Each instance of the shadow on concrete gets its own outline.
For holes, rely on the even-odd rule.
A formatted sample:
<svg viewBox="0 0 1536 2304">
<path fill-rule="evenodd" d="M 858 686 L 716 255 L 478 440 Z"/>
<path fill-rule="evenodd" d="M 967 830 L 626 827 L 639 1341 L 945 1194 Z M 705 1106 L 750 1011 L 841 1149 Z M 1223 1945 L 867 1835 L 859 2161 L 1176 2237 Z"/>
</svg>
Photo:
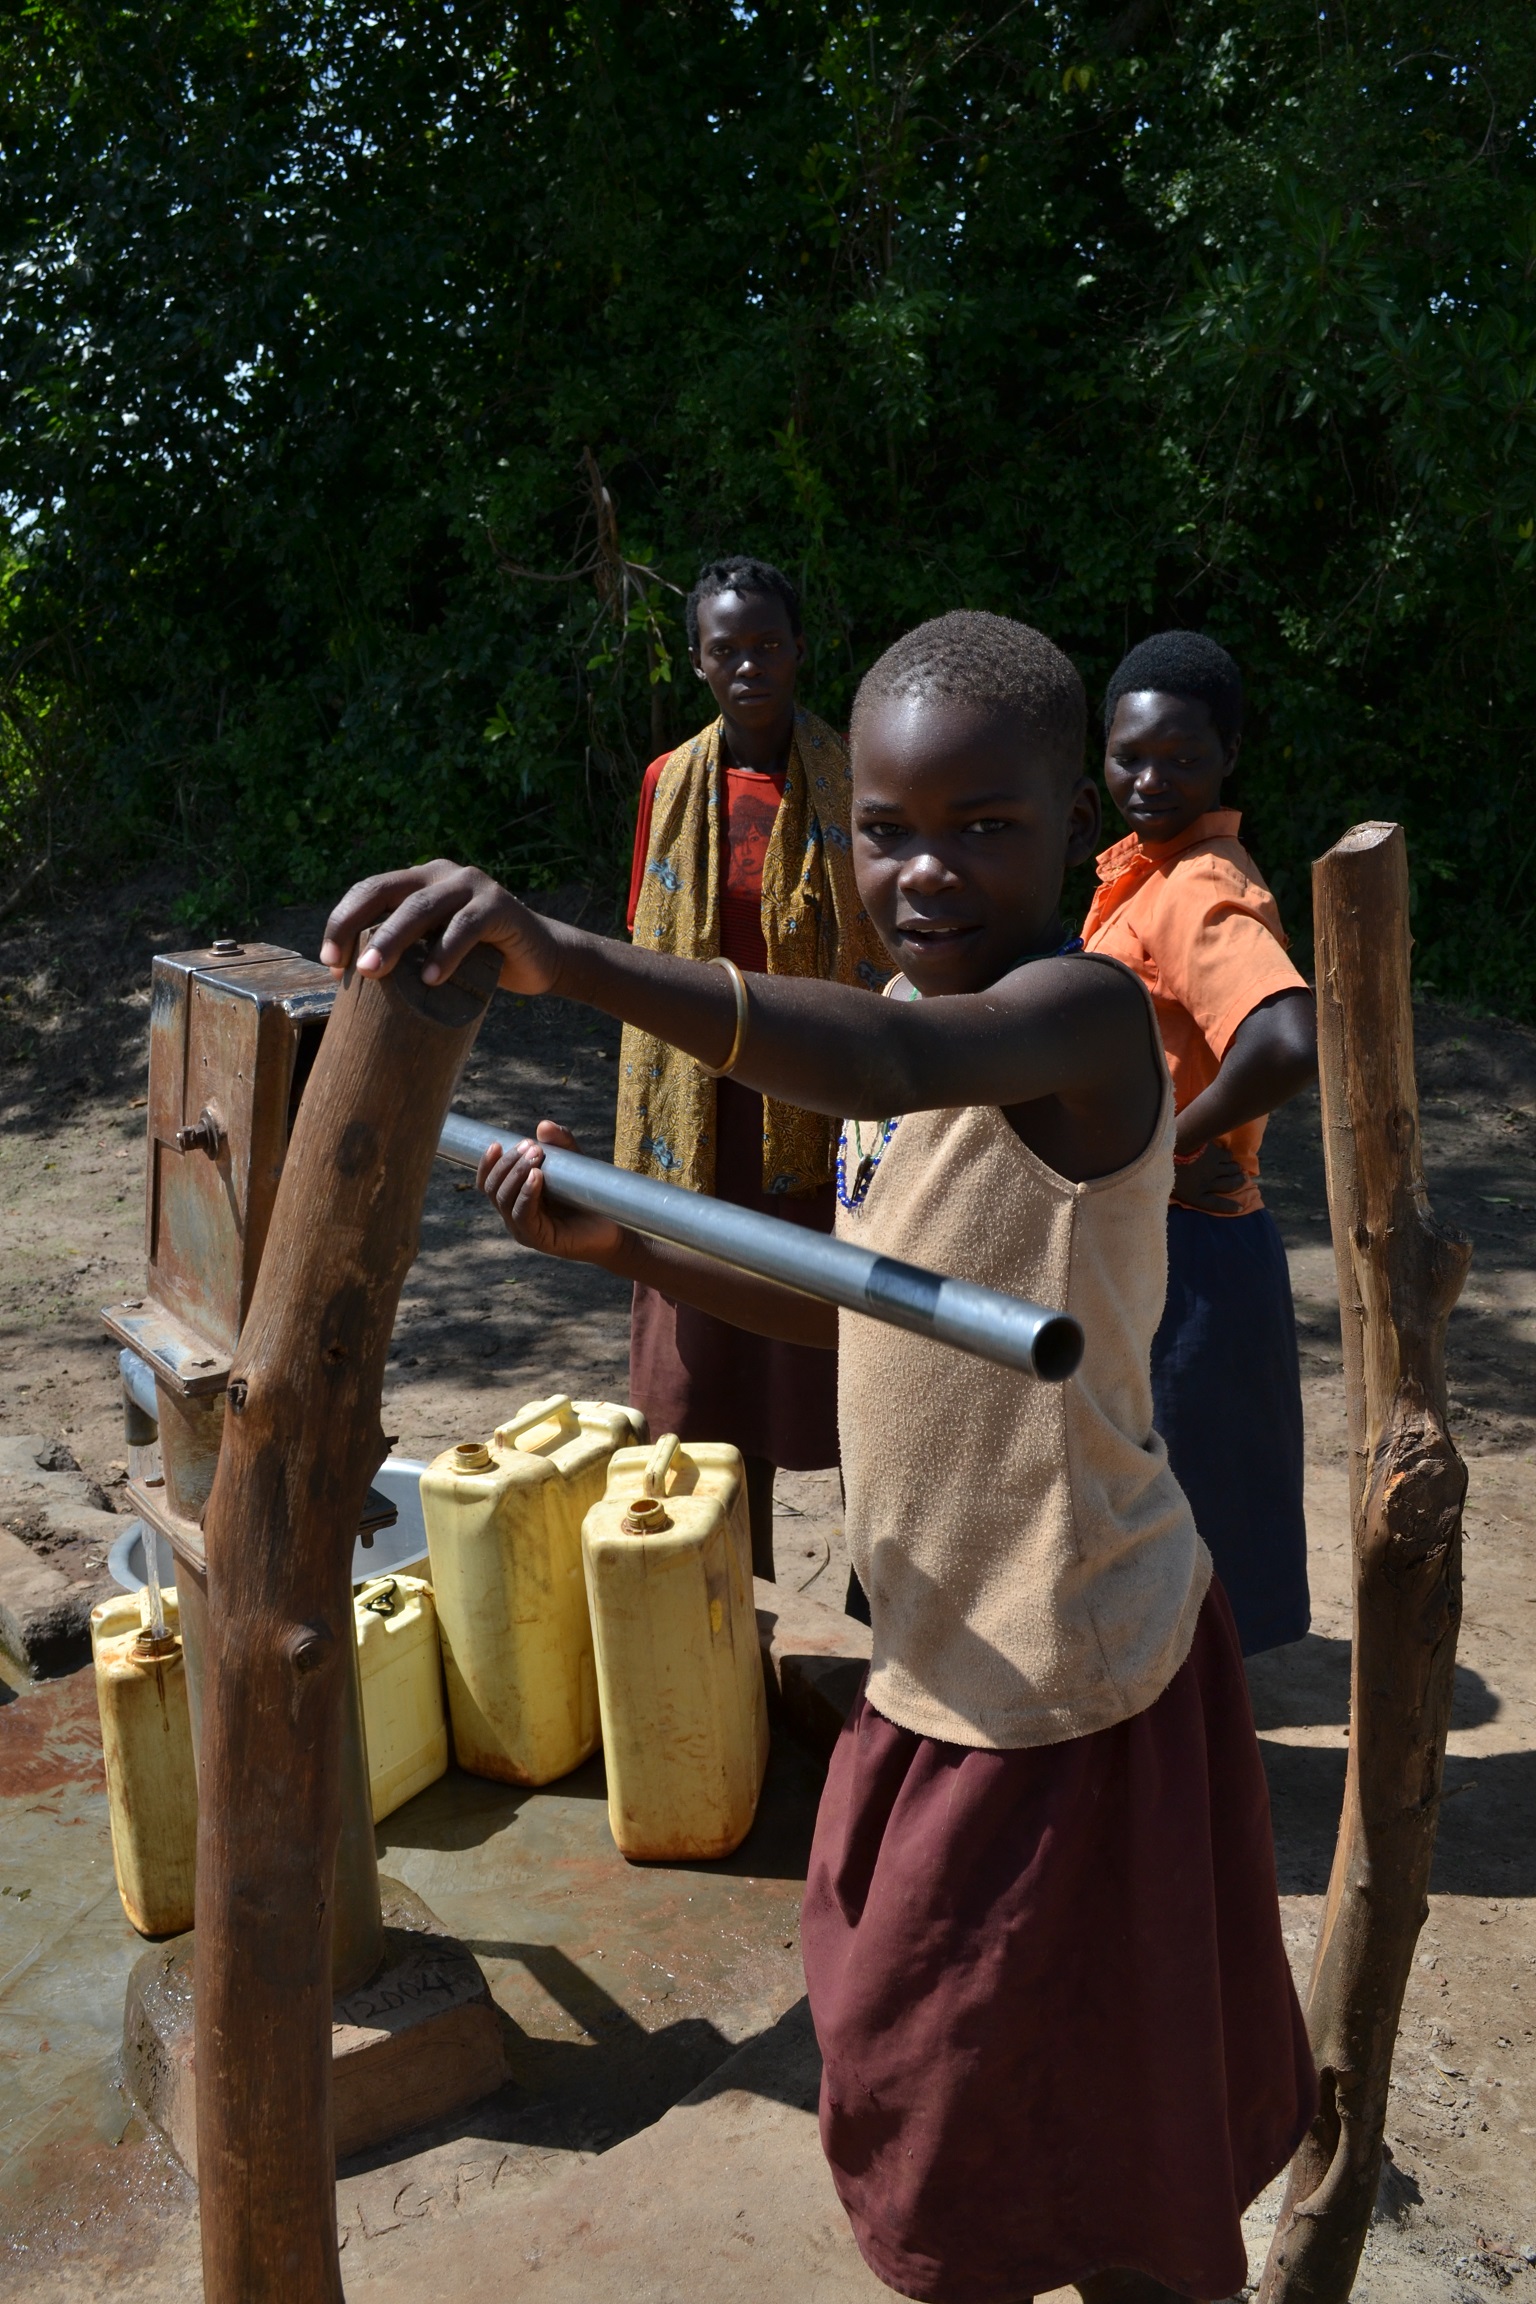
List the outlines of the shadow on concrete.
<svg viewBox="0 0 1536 2304">
<path fill-rule="evenodd" d="M 1349 1712 L 1351 1642 L 1346 1638 L 1310 1634 L 1305 1639 L 1248 1659 L 1247 1674 L 1256 1727 L 1262 1732 L 1283 1727 L 1347 1725 Z M 1456 1729 L 1474 1728 L 1497 1718 L 1502 1708 L 1500 1698 L 1479 1673 L 1460 1664 L 1456 1665 L 1451 1726 Z"/>
<path fill-rule="evenodd" d="M 343 2163 L 340 2173 L 359 2174 L 464 2137 L 545 2151 L 602 2152 L 641 2131 L 706 2082 L 729 2060 L 745 2059 L 744 2077 L 729 2081 L 789 2104 L 806 2103 L 803 2040 L 804 2014 L 792 2028 L 795 2055 L 753 2054 L 761 2042 L 773 2043 L 781 2026 L 772 2025 L 746 2043 L 734 2042 L 706 2018 L 686 2016 L 650 2031 L 557 1946 L 506 1940 L 468 1940 L 478 1957 L 521 1962 L 585 2037 L 578 2039 L 535 2039 L 501 2012 L 511 2082 L 492 2097 L 431 2127 L 357 2155 Z"/>
<path fill-rule="evenodd" d="M 451 1765 L 448 1774 L 389 1819 L 381 1841 L 381 1858 L 400 1850 L 459 1852 L 482 1846 L 513 1825 L 532 1798 L 546 1805 L 551 1796 L 606 1803 L 607 1789 L 601 1751 L 574 1772 L 538 1790 L 477 1778 Z M 670 1872 L 753 1879 L 804 1879 L 808 1846 L 808 1818 L 813 1818 L 822 1773 L 817 1764 L 793 1742 L 776 1736 L 754 1824 L 746 1839 L 730 1857 L 706 1860 L 673 1860 L 631 1867 L 640 1872 Z"/>
<path fill-rule="evenodd" d="M 481 1956 L 520 1959 L 586 2036 L 580 2040 L 535 2038 L 504 2017 L 504 2037 L 512 2087 L 491 2101 L 511 2124 L 479 2132 L 558 2142 L 570 2150 L 602 2150 L 653 2123 L 735 2051 L 735 2044 L 708 2017 L 684 2016 L 649 2030 L 554 1946 L 485 1943 L 472 1946 Z"/>
<path fill-rule="evenodd" d="M 576 1800 L 606 1801 L 606 1784 L 599 1754 L 553 1785 L 540 1788 L 519 1786 L 475 1776 L 450 1763 L 447 1774 L 387 1819 L 387 1848 L 445 1852 L 463 1851 L 482 1845 L 513 1824 L 530 1801 L 555 1793 Z"/>
<path fill-rule="evenodd" d="M 809 1853 L 809 1841 L 825 1769 L 790 1736 L 776 1732 L 755 1822 L 737 1850 L 727 1857 L 678 1859 L 637 1868 L 682 1874 L 754 1880 L 805 1880 Z"/>
<path fill-rule="evenodd" d="M 1470 1758 L 1452 1755 L 1445 1763 L 1438 1834 L 1431 1883 L 1433 1893 L 1495 1899 L 1536 1894 L 1536 1752 L 1514 1752 Z M 1270 1791 L 1281 1894 L 1321 1894 L 1326 1890 L 1342 1804 L 1348 1749 L 1341 1737 L 1338 1750 L 1264 1742 L 1261 1746 Z"/>
</svg>

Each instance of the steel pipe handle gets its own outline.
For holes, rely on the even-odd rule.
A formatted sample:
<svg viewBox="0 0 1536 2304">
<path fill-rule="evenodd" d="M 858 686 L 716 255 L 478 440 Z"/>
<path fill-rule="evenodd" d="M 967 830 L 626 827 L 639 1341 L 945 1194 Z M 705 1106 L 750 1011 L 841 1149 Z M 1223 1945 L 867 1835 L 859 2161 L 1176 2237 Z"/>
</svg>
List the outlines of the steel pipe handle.
<svg viewBox="0 0 1536 2304">
<path fill-rule="evenodd" d="M 1083 1355 L 1083 1333 L 1077 1320 L 1022 1298 L 927 1270 L 816 1232 L 560 1149 L 544 1146 L 544 1171 L 550 1196 L 565 1205 L 600 1214 L 634 1230 L 690 1249 L 734 1268 L 1056 1384 L 1074 1373 Z M 497 1129 L 453 1111 L 443 1125 L 437 1155 L 454 1164 L 475 1170 L 488 1145 L 520 1142 L 526 1131 Z"/>
</svg>

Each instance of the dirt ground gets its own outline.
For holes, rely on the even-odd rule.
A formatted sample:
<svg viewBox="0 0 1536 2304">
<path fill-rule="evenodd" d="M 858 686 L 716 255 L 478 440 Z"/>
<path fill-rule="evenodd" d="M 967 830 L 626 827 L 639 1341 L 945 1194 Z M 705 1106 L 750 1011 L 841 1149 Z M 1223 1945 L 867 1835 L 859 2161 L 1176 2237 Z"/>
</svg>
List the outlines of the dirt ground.
<svg viewBox="0 0 1536 2304">
<path fill-rule="evenodd" d="M 1427 1170 L 1434 1207 L 1472 1237 L 1476 1256 L 1449 1346 L 1455 1433 L 1469 1463 L 1465 1619 L 1434 1892 L 1403 2019 L 1388 2135 L 1393 2156 L 1370 2296 L 1431 2299 L 1536 2293 L 1536 1510 L 1528 1469 L 1536 1397 L 1536 1032 L 1425 1003 L 1416 1014 Z M 60 1437 L 110 1498 L 125 1469 L 114 1358 L 96 1311 L 142 1282 L 144 1069 L 150 955 L 188 942 L 173 924 L 171 887 L 146 879 L 94 910 L 13 921 L 0 930 L 0 1430 Z M 1347 1750 L 1349 1566 L 1337 1304 L 1325 1214 L 1316 1097 L 1305 1097 L 1273 1123 L 1266 1155 L 1268 1193 L 1286 1237 L 1297 1299 L 1307 1411 L 1314 1629 L 1308 1640 L 1254 1664 L 1251 1684 L 1271 1785 L 1288 1942 L 1304 1975 L 1327 1875 Z M 402 1303 L 383 1415 L 401 1453 L 430 1456 L 459 1438 L 480 1437 L 521 1401 L 558 1390 L 623 1399 L 627 1341 L 626 1293 L 600 1273 L 546 1264 L 512 1247 L 463 1178 L 440 1166 L 428 1196 L 420 1258 Z M 516 1127 L 559 1116 L 596 1152 L 609 1146 L 618 1032 L 590 1011 L 498 999 L 462 1084 L 466 1110 Z M 778 1556 L 781 1576 L 836 1600 L 845 1568 L 834 1474 L 781 1482 Z M 314 952 L 320 915 L 289 911 L 263 923 L 269 939 Z"/>
</svg>

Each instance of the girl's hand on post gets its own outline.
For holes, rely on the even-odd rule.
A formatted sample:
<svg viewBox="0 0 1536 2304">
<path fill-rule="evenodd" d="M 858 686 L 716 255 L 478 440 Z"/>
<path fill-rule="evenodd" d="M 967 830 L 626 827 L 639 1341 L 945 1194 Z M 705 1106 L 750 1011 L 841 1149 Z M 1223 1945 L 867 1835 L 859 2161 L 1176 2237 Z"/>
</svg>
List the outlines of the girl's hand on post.
<svg viewBox="0 0 1536 2304">
<path fill-rule="evenodd" d="M 429 952 L 422 978 L 430 985 L 446 980 L 476 945 L 488 942 L 502 953 L 500 984 L 504 989 L 531 994 L 548 992 L 559 974 L 559 951 L 549 924 L 480 870 L 442 860 L 376 876 L 355 884 L 330 915 L 319 957 L 338 978 L 354 960 L 359 973 L 386 976 L 407 949 L 425 939 Z M 359 952 L 359 940 L 371 929 L 366 946 Z"/>
<path fill-rule="evenodd" d="M 537 1126 L 537 1140 L 524 1140 L 505 1152 L 498 1143 L 488 1147 L 479 1164 L 477 1185 L 495 1205 L 508 1231 L 520 1244 L 550 1256 L 602 1264 L 617 1254 L 624 1237 L 621 1227 L 607 1218 L 576 1210 L 556 1210 L 548 1205 L 543 1172 L 543 1145 L 578 1152 L 580 1147 L 566 1129 L 546 1120 Z"/>
</svg>

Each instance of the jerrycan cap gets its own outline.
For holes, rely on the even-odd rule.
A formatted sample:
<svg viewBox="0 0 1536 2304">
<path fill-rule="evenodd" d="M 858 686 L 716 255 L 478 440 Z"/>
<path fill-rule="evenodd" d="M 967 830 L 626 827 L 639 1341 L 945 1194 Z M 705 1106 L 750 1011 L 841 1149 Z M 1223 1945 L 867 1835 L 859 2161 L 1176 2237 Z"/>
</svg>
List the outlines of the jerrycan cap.
<svg viewBox="0 0 1536 2304">
<path fill-rule="evenodd" d="M 487 1447 L 480 1441 L 469 1441 L 457 1444 L 454 1451 L 454 1470 L 461 1473 L 474 1474 L 493 1469 L 494 1460 Z"/>
<path fill-rule="evenodd" d="M 161 1662 L 177 1654 L 180 1648 L 179 1636 L 168 1631 L 157 1635 L 146 1628 L 140 1631 L 133 1640 L 129 1652 L 131 1660 L 136 1663 Z"/>
<path fill-rule="evenodd" d="M 655 1496 L 643 1495 L 633 1498 L 620 1524 L 624 1533 L 639 1535 L 664 1532 L 674 1525 L 661 1500 Z"/>
</svg>

